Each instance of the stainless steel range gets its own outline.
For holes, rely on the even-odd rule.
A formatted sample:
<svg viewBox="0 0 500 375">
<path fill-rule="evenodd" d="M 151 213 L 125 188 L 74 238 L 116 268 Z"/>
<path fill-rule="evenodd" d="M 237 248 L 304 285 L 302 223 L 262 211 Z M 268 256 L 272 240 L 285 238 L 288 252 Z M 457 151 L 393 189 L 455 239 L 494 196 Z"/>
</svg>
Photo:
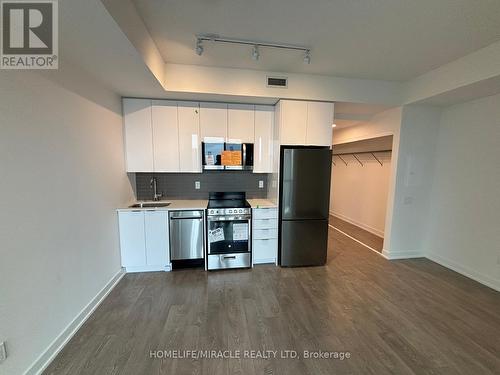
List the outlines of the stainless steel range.
<svg viewBox="0 0 500 375">
<path fill-rule="evenodd" d="M 210 192 L 207 210 L 207 269 L 210 270 L 234 268 L 244 268 L 251 267 L 251 209 L 244 192 L 233 192 L 229 193 L 217 192 Z"/>
</svg>

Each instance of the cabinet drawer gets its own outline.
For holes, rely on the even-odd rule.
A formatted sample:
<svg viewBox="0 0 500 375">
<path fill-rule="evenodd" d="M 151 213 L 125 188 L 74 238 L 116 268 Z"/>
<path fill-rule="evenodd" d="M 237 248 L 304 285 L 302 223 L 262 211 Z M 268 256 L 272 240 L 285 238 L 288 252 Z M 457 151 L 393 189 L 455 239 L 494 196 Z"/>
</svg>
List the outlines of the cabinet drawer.
<svg viewBox="0 0 500 375">
<path fill-rule="evenodd" d="M 253 228 L 256 229 L 277 229 L 278 227 L 278 222 L 277 218 L 272 218 L 270 219 L 254 219 L 253 224 Z"/>
<path fill-rule="evenodd" d="M 256 219 L 263 219 L 278 218 L 278 212 L 277 208 L 263 208 L 261 209 L 254 209 L 253 212 L 253 218 Z"/>
<path fill-rule="evenodd" d="M 207 260 L 207 269 L 209 270 L 229 268 L 244 268 L 251 267 L 250 253 L 246 252 L 247 253 L 229 254 L 214 254 L 208 255 Z"/>
<path fill-rule="evenodd" d="M 253 263 L 256 264 L 268 263 L 272 263 L 276 262 L 277 254 L 277 243 L 278 243 L 277 239 L 260 239 L 253 241 L 253 250 L 252 248 L 253 256 Z"/>
<path fill-rule="evenodd" d="M 276 229 L 254 229 L 253 232 L 253 237 L 255 240 L 262 239 L 273 239 L 278 237 L 278 230 Z"/>
</svg>

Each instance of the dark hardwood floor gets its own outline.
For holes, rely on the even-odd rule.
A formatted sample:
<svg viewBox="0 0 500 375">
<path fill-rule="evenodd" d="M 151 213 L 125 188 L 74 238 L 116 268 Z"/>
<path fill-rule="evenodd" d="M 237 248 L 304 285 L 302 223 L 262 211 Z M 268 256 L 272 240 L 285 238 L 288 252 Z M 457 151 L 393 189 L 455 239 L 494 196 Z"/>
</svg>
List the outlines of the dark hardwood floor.
<svg viewBox="0 0 500 375">
<path fill-rule="evenodd" d="M 47 369 L 47 374 L 323 374 L 500 374 L 500 294 L 426 259 L 388 261 L 331 228 L 328 263 L 325 267 L 281 268 L 270 265 L 258 266 L 251 270 L 211 272 L 185 270 L 168 273 L 127 274 Z M 286 359 L 280 358 L 258 359 L 150 359 L 150 350 L 205 350 L 296 350 L 301 357 L 304 350 L 350 352 L 350 359 Z"/>
<path fill-rule="evenodd" d="M 382 252 L 384 239 L 378 236 L 359 227 L 337 217 L 330 214 L 329 219 L 330 226 L 331 225 L 352 237 L 365 244 L 369 246 L 373 249 L 379 252 Z"/>
</svg>

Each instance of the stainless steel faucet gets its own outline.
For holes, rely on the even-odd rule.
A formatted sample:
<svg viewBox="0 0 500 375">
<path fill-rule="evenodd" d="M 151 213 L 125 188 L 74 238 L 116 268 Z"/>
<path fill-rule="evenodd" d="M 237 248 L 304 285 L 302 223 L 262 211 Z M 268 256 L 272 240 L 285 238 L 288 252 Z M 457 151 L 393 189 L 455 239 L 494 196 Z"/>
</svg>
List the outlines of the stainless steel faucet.
<svg viewBox="0 0 500 375">
<path fill-rule="evenodd" d="M 162 193 L 158 193 L 157 186 L 157 178 L 155 177 L 153 177 L 150 182 L 150 187 L 154 188 L 153 189 L 153 201 L 159 201 L 160 199 L 163 195 Z"/>
</svg>

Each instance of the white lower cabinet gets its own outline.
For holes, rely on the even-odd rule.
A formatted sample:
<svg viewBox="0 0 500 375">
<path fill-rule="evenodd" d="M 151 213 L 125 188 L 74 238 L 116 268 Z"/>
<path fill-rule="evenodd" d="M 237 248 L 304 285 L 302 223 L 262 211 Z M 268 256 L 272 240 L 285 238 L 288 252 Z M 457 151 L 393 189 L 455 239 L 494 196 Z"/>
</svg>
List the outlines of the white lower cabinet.
<svg viewBox="0 0 500 375">
<path fill-rule="evenodd" d="M 252 212 L 252 252 L 253 264 L 276 263 L 277 259 L 278 237 L 278 215 L 277 208 L 255 208 Z"/>
<path fill-rule="evenodd" d="M 166 271 L 170 270 L 169 248 L 168 235 L 168 211 L 145 211 L 121 211 L 118 213 L 119 219 L 120 243 L 122 266 L 129 272 Z"/>
</svg>

